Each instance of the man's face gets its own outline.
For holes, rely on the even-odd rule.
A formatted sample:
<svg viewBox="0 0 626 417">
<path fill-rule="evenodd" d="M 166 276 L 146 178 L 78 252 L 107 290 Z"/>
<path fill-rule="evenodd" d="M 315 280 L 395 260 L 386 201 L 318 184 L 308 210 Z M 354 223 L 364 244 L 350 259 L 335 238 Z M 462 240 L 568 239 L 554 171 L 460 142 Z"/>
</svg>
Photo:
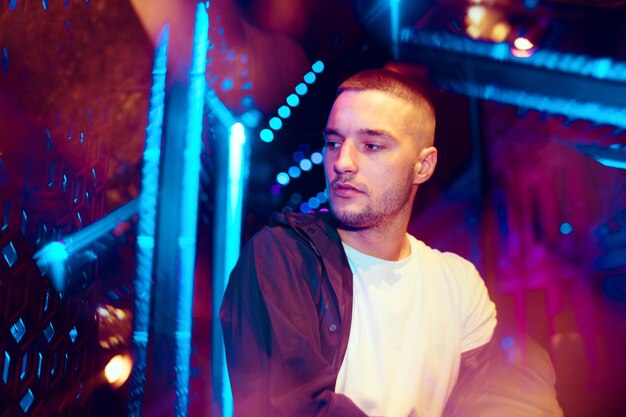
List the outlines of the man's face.
<svg viewBox="0 0 626 417">
<path fill-rule="evenodd" d="M 345 91 L 338 96 L 331 110 L 325 131 L 325 155 L 324 162 L 327 185 L 333 214 L 343 225 L 354 228 L 367 228 L 382 225 L 404 215 L 409 216 L 417 184 L 416 175 L 420 168 L 419 156 L 421 147 L 409 128 L 411 105 L 401 99 L 379 91 L 369 90 L 365 91 Z"/>
</svg>

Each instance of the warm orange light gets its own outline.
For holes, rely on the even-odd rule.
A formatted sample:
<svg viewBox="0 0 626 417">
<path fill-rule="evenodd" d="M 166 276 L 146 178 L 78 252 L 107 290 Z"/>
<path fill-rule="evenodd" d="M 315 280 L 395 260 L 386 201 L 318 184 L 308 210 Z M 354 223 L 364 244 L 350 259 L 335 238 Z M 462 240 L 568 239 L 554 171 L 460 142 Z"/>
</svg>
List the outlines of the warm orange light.
<svg viewBox="0 0 626 417">
<path fill-rule="evenodd" d="M 125 354 L 121 355 L 121 354 L 113 357 L 105 367 L 104 371 L 104 375 L 108 383 L 114 388 L 118 388 L 124 384 L 129 378 L 133 364 L 129 355 Z"/>
<path fill-rule="evenodd" d="M 504 22 L 500 22 L 493 26 L 491 33 L 491 38 L 494 42 L 498 43 L 502 42 L 506 39 L 510 32 L 510 27 L 508 23 Z"/>
<path fill-rule="evenodd" d="M 512 55 L 518 58 L 527 58 L 533 55 L 532 50 L 522 50 L 514 48 L 510 48 L 510 51 Z"/>
<path fill-rule="evenodd" d="M 531 41 L 524 37 L 519 37 L 514 40 L 514 44 L 515 48 L 516 48 L 523 51 L 527 51 L 533 48 L 534 48 L 534 44 Z"/>
<path fill-rule="evenodd" d="M 481 6 L 473 5 L 475 6 L 470 6 L 467 11 L 467 17 L 469 21 L 473 24 L 478 26 L 485 17 L 487 11 L 485 7 Z"/>
<path fill-rule="evenodd" d="M 466 31 L 469 36 L 475 39 L 480 37 L 480 30 L 477 26 L 471 25 L 467 27 Z"/>
</svg>

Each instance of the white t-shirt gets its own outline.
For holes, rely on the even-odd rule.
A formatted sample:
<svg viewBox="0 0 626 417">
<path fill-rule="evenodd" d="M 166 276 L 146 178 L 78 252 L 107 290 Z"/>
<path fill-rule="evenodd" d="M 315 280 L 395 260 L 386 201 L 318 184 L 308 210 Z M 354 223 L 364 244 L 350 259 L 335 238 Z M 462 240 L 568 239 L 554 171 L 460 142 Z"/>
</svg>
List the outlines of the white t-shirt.
<svg viewBox="0 0 626 417">
<path fill-rule="evenodd" d="M 468 261 L 452 253 L 443 253 L 433 249 L 408 234 L 411 250 L 410 257 L 400 261 L 388 261 L 366 255 L 344 244 L 345 249 L 354 278 L 352 321 L 346 354 L 338 375 L 335 391 L 346 395 L 369 416 L 400 417 L 440 417 L 458 374 L 461 353 L 481 346 L 491 339 L 496 322 L 495 306 L 490 300 L 485 286 L 474 266 Z"/>
</svg>

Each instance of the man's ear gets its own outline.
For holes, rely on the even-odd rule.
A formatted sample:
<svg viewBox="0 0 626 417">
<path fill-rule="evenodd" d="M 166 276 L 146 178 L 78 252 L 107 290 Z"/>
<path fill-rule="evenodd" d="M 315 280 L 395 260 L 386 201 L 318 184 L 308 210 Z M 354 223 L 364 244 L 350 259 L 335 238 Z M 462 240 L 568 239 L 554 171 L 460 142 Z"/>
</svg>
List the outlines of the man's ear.
<svg viewBox="0 0 626 417">
<path fill-rule="evenodd" d="M 437 150 L 434 146 L 430 146 L 421 150 L 418 160 L 416 164 L 416 170 L 414 178 L 414 183 L 418 185 L 423 183 L 429 179 L 434 172 L 437 162 Z"/>
</svg>

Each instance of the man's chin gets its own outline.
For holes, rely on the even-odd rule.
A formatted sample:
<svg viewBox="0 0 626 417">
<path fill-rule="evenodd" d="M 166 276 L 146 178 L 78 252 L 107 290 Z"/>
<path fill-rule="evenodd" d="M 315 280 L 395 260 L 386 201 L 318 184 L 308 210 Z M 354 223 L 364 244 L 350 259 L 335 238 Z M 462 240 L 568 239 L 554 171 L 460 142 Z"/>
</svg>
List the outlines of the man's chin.
<svg viewBox="0 0 626 417">
<path fill-rule="evenodd" d="M 359 212 L 344 210 L 336 210 L 331 207 L 331 212 L 336 221 L 338 222 L 339 226 L 345 229 L 356 230 L 363 229 L 369 227 L 366 217 L 363 212 Z"/>
</svg>

